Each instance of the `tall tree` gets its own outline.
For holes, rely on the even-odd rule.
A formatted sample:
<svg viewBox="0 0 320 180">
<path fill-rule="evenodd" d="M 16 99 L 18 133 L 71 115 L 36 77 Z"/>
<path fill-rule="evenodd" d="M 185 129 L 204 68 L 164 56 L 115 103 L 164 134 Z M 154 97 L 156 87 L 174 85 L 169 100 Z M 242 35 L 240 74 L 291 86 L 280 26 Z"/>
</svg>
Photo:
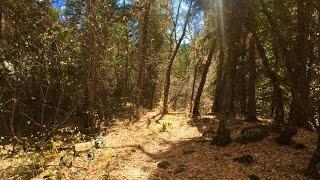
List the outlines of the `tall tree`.
<svg viewBox="0 0 320 180">
<path fill-rule="evenodd" d="M 209 50 L 208 54 L 203 70 L 198 89 L 194 102 L 193 111 L 191 116 L 196 117 L 200 115 L 199 108 L 201 100 L 202 92 L 203 94 L 204 87 L 212 60 L 215 50 L 216 42 L 214 33 L 216 32 L 215 19 L 214 7 L 214 3 L 211 1 L 204 1 L 204 9 L 203 7 L 204 14 L 205 37 L 208 38 L 209 46 Z"/>
<path fill-rule="evenodd" d="M 248 92 L 247 111 L 246 120 L 252 122 L 253 122 L 257 121 L 256 112 L 256 44 L 255 42 L 253 32 L 248 35 L 249 50 L 248 48 L 248 76 L 249 74 L 248 83 Z M 247 18 L 251 20 L 252 21 L 245 21 L 246 26 L 248 30 L 250 29 L 254 29 L 255 9 L 255 5 L 253 0 L 247 0 L 246 3 L 247 14 Z"/>
<path fill-rule="evenodd" d="M 188 8 L 184 22 L 182 29 L 182 32 L 174 47 L 172 52 L 170 52 L 169 56 L 169 60 L 166 71 L 165 78 L 164 90 L 163 103 L 163 108 L 162 112 L 163 114 L 167 114 L 168 112 L 168 105 L 169 93 L 171 81 L 171 75 L 173 64 L 174 61 L 183 40 L 186 34 L 187 27 L 190 19 L 192 15 L 191 13 L 193 2 L 193 0 L 190 0 L 188 7 Z M 177 13 L 177 18 L 175 22 L 172 23 L 176 24 L 173 26 L 177 26 L 176 25 L 178 21 L 179 11 L 179 7 Z M 174 27 L 174 30 L 172 31 L 177 31 L 176 27 Z"/>
<path fill-rule="evenodd" d="M 223 47 L 222 46 L 220 47 L 219 58 L 218 56 L 219 61 L 217 65 L 217 69 L 216 80 L 215 94 L 212 108 L 212 112 L 215 113 L 219 113 L 221 110 L 221 101 L 222 95 L 221 97 L 222 91 L 222 82 L 223 76 L 222 78 L 223 70 L 223 65 L 225 56 L 224 53 Z"/>
<path fill-rule="evenodd" d="M 230 1 L 228 7 L 230 11 L 228 14 L 226 23 L 227 27 L 227 32 L 226 30 L 227 38 L 227 57 L 224 66 L 224 71 L 222 83 L 223 85 L 223 91 L 221 101 L 221 113 L 226 115 L 230 115 L 234 113 L 234 95 L 235 71 L 237 63 L 239 56 L 240 39 L 242 30 L 241 14 L 242 6 L 242 0 L 237 0 L 235 1 Z"/>
<path fill-rule="evenodd" d="M 195 99 L 194 104 L 192 115 L 194 117 L 196 117 L 200 115 L 199 108 L 202 94 L 206 80 L 210 65 L 211 65 L 212 60 L 215 49 L 215 40 L 213 39 L 212 38 L 211 43 L 210 49 L 209 51 L 202 75 L 198 89 Z"/>
<path fill-rule="evenodd" d="M 146 63 L 148 59 L 149 54 L 148 51 L 148 33 L 149 23 L 150 5 L 150 1 L 147 0 L 142 2 L 143 11 L 139 25 L 139 32 L 140 37 L 139 42 L 139 67 L 138 74 L 137 89 L 136 102 L 136 106 L 139 108 L 142 99 L 142 95 L 144 83 L 146 76 L 145 77 L 146 71 Z"/>
<path fill-rule="evenodd" d="M 92 126 L 94 122 L 95 116 L 96 95 L 96 91 L 97 91 L 96 87 L 97 79 L 97 68 L 99 55 L 98 52 L 97 35 L 96 28 L 97 24 L 96 22 L 95 11 L 96 5 L 94 0 L 88 0 L 87 3 L 87 14 L 89 22 L 88 26 L 89 44 L 89 49 L 90 53 L 89 56 L 89 68 L 87 78 L 88 103 L 88 106 L 90 117 L 89 121 L 87 126 Z"/>
</svg>

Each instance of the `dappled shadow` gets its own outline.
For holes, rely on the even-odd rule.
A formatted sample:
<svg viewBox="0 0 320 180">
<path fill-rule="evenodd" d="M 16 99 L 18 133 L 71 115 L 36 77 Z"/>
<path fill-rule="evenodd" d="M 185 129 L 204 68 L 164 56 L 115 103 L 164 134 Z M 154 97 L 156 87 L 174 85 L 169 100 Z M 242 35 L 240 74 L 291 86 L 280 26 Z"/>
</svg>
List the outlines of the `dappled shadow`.
<svg viewBox="0 0 320 180">
<path fill-rule="evenodd" d="M 146 155 L 155 162 L 154 167 L 152 172 L 148 172 L 149 175 L 148 180 L 161 179 L 249 179 L 249 175 L 256 175 L 262 179 L 285 179 L 289 177 L 293 179 L 307 179 L 303 174 L 304 170 L 307 166 L 308 162 L 312 155 L 313 149 L 315 148 L 313 144 L 308 142 L 309 137 L 302 136 L 301 141 L 307 143 L 310 148 L 303 150 L 295 150 L 285 147 L 278 146 L 275 142 L 275 136 L 273 135 L 259 142 L 245 145 L 241 145 L 235 142 L 224 148 L 211 145 L 211 141 L 199 136 L 186 139 L 180 138 L 179 141 L 169 141 L 165 139 L 160 140 L 165 144 L 170 146 L 167 149 L 159 151 L 151 151 L 142 144 L 134 147 L 138 151 Z M 217 116 L 205 116 L 197 118 L 190 118 L 188 125 L 197 128 L 199 133 L 204 133 L 210 129 L 217 130 L 220 119 L 226 119 L 228 128 L 232 131 L 233 139 L 240 132 L 242 128 L 253 125 L 250 123 L 245 123 L 242 119 L 235 116 L 231 117 Z M 252 155 L 254 160 L 252 165 L 245 165 L 234 162 L 233 159 L 248 154 Z"/>
<path fill-rule="evenodd" d="M 303 171 L 307 164 L 312 153 L 304 150 L 298 151 L 292 151 L 284 150 L 272 142 L 272 139 L 265 140 L 264 142 L 258 143 L 251 145 L 242 146 L 238 144 L 232 144 L 225 148 L 220 148 L 210 145 L 209 141 L 203 141 L 199 136 L 191 139 L 182 141 L 175 143 L 171 143 L 170 147 L 166 152 L 150 153 L 141 146 L 137 147 L 140 151 L 147 155 L 151 158 L 159 163 L 163 162 L 167 163 L 167 167 L 164 168 L 158 167 L 151 173 L 148 179 L 152 180 L 157 179 L 249 179 L 248 176 L 254 174 L 263 179 L 281 179 L 291 177 L 294 179 L 306 179 L 303 175 Z M 254 157 L 254 163 L 251 165 L 238 164 L 232 160 L 235 158 L 245 154 L 252 154 Z M 273 146 L 267 148 L 265 146 Z"/>
<path fill-rule="evenodd" d="M 189 120 L 189 125 L 196 127 L 199 133 L 204 133 L 209 130 L 217 130 L 218 126 L 220 120 L 225 120 L 227 127 L 232 129 L 236 129 L 242 126 L 244 122 L 240 117 L 235 116 L 231 116 L 215 115 L 209 114 L 211 115 L 207 115 L 191 118 L 190 122 Z"/>
</svg>

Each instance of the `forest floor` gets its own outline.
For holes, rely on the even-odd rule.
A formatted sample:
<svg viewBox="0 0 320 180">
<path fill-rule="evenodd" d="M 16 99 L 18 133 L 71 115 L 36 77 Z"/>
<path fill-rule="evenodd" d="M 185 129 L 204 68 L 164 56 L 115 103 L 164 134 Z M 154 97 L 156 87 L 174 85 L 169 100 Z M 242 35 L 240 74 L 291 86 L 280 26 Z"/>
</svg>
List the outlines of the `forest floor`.
<svg viewBox="0 0 320 180">
<path fill-rule="evenodd" d="M 147 112 L 138 122 L 119 122 L 98 138 L 100 143 L 98 148 L 94 148 L 95 140 L 75 144 L 76 156 L 70 150 L 38 153 L 32 152 L 19 153 L 11 157 L 0 156 L 0 179 L 110 179 L 115 180 L 128 179 L 132 180 L 149 179 L 206 179 L 210 180 L 217 179 L 248 179 L 251 174 L 263 179 L 308 179 L 302 174 L 315 149 L 316 139 L 316 134 L 301 130 L 294 140 L 303 143 L 307 148 L 298 150 L 288 146 L 281 147 L 275 143 L 276 134 L 272 134 L 260 142 L 244 145 L 233 143 L 226 147 L 217 147 L 210 144 L 210 139 L 202 136 L 206 130 L 211 129 L 217 130 L 218 124 L 218 116 L 204 116 L 195 120 L 189 117 L 183 112 L 172 113 L 160 118 L 157 111 Z M 237 137 L 243 127 L 253 125 L 240 120 L 235 120 L 227 126 L 232 132 L 232 138 Z M 253 155 L 253 163 L 249 165 L 234 162 L 233 159 L 247 154 Z M 55 146 L 63 146 L 58 144 Z"/>
</svg>

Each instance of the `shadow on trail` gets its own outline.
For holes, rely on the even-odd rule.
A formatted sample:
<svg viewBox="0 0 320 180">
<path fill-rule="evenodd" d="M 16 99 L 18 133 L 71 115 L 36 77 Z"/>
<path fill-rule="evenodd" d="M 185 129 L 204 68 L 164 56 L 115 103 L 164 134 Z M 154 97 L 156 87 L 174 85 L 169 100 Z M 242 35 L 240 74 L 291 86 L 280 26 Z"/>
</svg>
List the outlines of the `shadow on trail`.
<svg viewBox="0 0 320 180">
<path fill-rule="evenodd" d="M 151 153 L 142 146 L 136 146 L 137 150 L 142 152 L 157 162 L 155 170 L 151 172 L 148 178 L 149 180 L 160 179 L 249 179 L 249 175 L 258 175 L 261 179 L 275 178 L 294 177 L 300 179 L 306 178 L 303 175 L 304 166 L 300 166 L 302 161 L 307 164 L 308 160 L 305 156 L 306 151 L 292 151 L 284 150 L 273 143 L 273 139 L 268 139 L 262 142 L 246 145 L 241 145 L 234 143 L 224 148 L 220 148 L 215 146 L 210 145 L 211 140 L 204 140 L 201 136 L 188 139 L 181 139 L 181 141 L 175 142 L 165 141 L 170 147 L 164 151 L 156 153 Z M 190 119 L 189 124 L 197 129 L 201 134 L 210 129 L 217 130 L 218 124 L 220 119 L 226 117 L 211 116 L 209 117 L 200 117 L 196 119 Z M 254 154 L 254 160 L 252 165 L 245 165 L 234 162 L 233 159 L 248 153 Z M 243 121 L 228 117 L 229 124 L 229 128 L 235 131 L 243 126 Z M 266 146 L 272 146 L 272 149 L 266 148 Z M 274 152 L 278 152 L 275 157 Z"/>
</svg>

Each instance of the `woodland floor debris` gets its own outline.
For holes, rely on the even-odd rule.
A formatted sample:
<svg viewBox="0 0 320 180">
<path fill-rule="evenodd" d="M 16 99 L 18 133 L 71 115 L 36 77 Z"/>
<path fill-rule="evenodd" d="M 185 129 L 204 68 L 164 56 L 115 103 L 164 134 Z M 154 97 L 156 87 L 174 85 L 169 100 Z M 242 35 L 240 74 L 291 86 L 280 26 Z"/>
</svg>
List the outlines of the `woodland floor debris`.
<svg viewBox="0 0 320 180">
<path fill-rule="evenodd" d="M 11 158 L 2 159 L 0 166 L 0 179 L 6 179 L 28 173 L 28 177 L 35 179 L 51 178 L 56 179 L 108 179 L 121 180 L 128 179 L 132 180 L 143 179 L 147 180 L 160 179 L 254 179 L 308 179 L 302 174 L 316 147 L 316 134 L 301 130 L 294 141 L 302 143 L 308 148 L 302 149 L 296 149 L 290 146 L 280 146 L 275 143 L 276 135 L 272 133 L 261 141 L 244 145 L 235 142 L 225 147 L 210 146 L 210 141 L 203 140 L 202 134 L 211 129 L 217 130 L 218 122 L 215 116 L 210 116 L 211 120 L 206 122 L 193 120 L 183 113 L 172 113 L 165 116 L 157 124 L 155 119 L 148 123 L 148 119 L 158 112 L 154 111 L 148 113 L 135 123 L 120 123 L 112 128 L 107 134 L 99 138 L 100 145 L 98 149 L 95 148 L 95 141 L 74 144 L 78 156 L 74 156 L 72 151 L 63 151 L 59 153 L 47 152 L 42 154 L 32 153 L 22 153 Z M 233 139 L 239 136 L 243 128 L 252 127 L 251 123 L 235 120 L 228 128 Z M 234 159 L 250 154 L 251 166 L 234 162 Z M 61 158 L 72 160 L 72 164 L 68 166 L 58 165 Z M 165 168 L 159 168 L 160 164 L 165 165 Z M 166 129 L 162 130 L 164 124 Z"/>
</svg>

